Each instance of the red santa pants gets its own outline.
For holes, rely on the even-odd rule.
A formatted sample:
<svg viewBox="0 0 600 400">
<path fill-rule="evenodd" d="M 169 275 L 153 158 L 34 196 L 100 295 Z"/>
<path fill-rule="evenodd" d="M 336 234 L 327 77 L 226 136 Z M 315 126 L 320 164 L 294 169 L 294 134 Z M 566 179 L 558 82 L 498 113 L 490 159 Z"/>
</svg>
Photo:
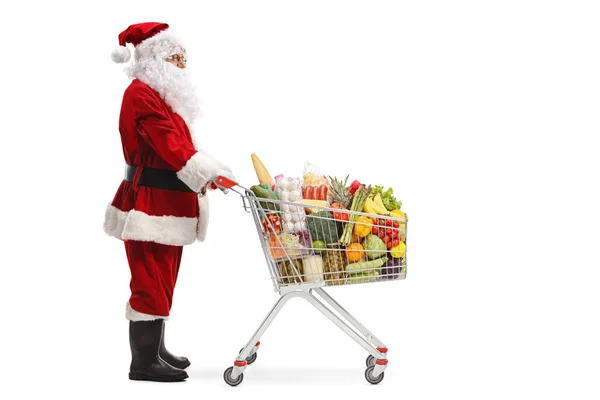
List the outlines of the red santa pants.
<svg viewBox="0 0 600 400">
<path fill-rule="evenodd" d="M 131 295 L 129 301 L 129 305 L 133 310 L 147 315 L 134 317 L 133 319 L 145 319 L 149 316 L 157 316 L 168 317 L 171 308 L 173 294 L 179 270 L 182 254 L 183 246 L 172 246 L 149 242 L 126 240 L 125 247 L 131 273 L 131 279 L 130 283 Z"/>
</svg>

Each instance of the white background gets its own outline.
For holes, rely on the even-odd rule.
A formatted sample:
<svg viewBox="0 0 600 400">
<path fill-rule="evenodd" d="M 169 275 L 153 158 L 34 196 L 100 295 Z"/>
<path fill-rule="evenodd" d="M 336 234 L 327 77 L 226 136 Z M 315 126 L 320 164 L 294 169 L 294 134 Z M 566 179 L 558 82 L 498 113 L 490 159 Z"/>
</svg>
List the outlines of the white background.
<svg viewBox="0 0 600 400">
<path fill-rule="evenodd" d="M 599 9 L 595 1 L 303 1 L 245 1 L 27 2 L 2 7 L 2 205 L 2 352 L 0 398 L 180 398 L 364 398 L 375 396 L 406 399 L 568 399 L 599 399 L 599 260 L 598 134 L 600 98 Z M 239 197 L 213 192 L 209 236 L 205 243 L 186 247 L 167 336 L 169 350 L 190 357 L 189 380 L 182 384 L 139 383 L 127 380 L 130 357 L 124 306 L 129 294 L 129 272 L 122 244 L 102 232 L 104 210 L 121 181 L 123 162 L 117 125 L 122 92 L 130 82 L 109 54 L 127 25 L 144 21 L 168 21 L 187 42 L 190 69 L 200 90 L 205 116 L 195 125 L 202 145 L 233 168 L 238 180 L 248 186 L 257 182 L 249 154 L 256 151 L 272 174 L 300 175 L 305 161 L 315 162 L 325 173 L 393 187 L 409 217 L 408 280 L 331 289 L 331 294 L 388 345 L 390 362 L 381 385 L 370 386 L 363 377 L 366 353 L 305 301 L 291 301 L 263 337 L 257 362 L 246 370 L 243 385 L 231 389 L 221 377 L 276 300 L 250 216 L 243 212 Z"/>
</svg>

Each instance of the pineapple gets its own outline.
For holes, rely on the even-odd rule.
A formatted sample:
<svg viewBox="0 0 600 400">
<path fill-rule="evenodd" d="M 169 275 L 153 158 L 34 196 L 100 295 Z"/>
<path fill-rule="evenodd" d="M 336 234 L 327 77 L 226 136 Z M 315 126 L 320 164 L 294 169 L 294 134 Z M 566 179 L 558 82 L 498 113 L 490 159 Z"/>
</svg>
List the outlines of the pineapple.
<svg viewBox="0 0 600 400">
<path fill-rule="evenodd" d="M 345 256 L 341 247 L 337 244 L 329 244 L 324 251 L 324 274 L 327 285 L 340 285 L 345 283 Z"/>
<path fill-rule="evenodd" d="M 349 191 L 349 187 L 347 187 L 347 182 L 349 175 L 348 175 L 343 182 L 334 177 L 329 176 L 330 182 L 330 186 L 331 204 L 338 203 L 342 205 L 347 209 L 351 206 L 351 196 Z"/>
</svg>

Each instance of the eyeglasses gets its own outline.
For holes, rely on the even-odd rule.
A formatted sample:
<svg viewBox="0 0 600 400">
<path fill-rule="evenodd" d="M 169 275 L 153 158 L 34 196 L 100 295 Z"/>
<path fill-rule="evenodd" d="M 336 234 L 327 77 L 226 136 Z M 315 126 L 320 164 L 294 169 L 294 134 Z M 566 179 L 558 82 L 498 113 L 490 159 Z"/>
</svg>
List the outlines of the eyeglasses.
<svg viewBox="0 0 600 400">
<path fill-rule="evenodd" d="M 181 63 L 185 64 L 187 63 L 187 59 L 184 55 L 180 54 L 175 54 L 166 58 L 167 61 L 173 61 L 177 63 Z"/>
</svg>

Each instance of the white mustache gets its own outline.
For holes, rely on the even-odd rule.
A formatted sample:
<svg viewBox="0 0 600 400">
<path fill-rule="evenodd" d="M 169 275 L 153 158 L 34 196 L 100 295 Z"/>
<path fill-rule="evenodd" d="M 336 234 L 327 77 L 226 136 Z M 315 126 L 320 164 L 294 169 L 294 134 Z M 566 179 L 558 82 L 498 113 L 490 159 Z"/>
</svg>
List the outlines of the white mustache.
<svg viewBox="0 0 600 400">
<path fill-rule="evenodd" d="M 162 59 L 147 59 L 143 60 L 136 60 L 125 70 L 131 78 L 136 78 L 147 84 L 159 94 L 171 108 L 185 120 L 188 125 L 192 124 L 194 120 L 202 115 L 199 100 L 196 94 L 196 90 L 192 82 L 190 74 L 186 69 L 179 68 Z"/>
</svg>

